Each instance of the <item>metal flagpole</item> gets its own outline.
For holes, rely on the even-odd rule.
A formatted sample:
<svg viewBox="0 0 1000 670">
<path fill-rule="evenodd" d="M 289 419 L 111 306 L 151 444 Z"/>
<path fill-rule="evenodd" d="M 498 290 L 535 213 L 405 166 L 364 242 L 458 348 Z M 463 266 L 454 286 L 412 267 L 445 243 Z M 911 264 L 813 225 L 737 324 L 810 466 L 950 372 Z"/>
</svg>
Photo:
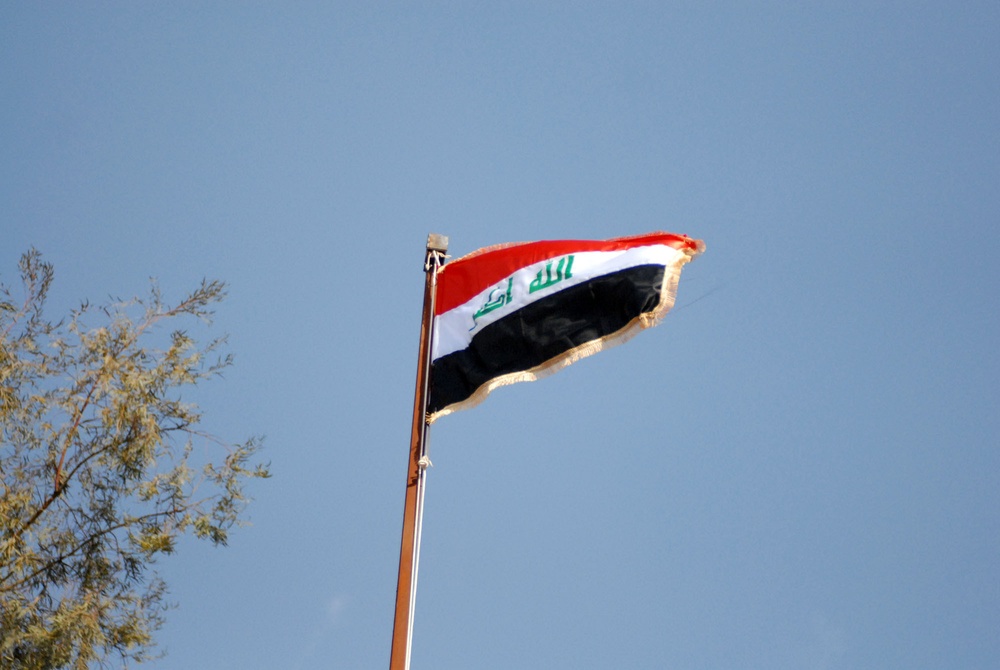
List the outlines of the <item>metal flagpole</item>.
<svg viewBox="0 0 1000 670">
<path fill-rule="evenodd" d="M 409 670 L 413 623 L 425 485 L 425 471 L 429 465 L 426 415 L 434 308 L 437 274 L 447 250 L 448 237 L 431 233 L 428 237 L 425 260 L 425 284 L 409 459 L 395 608 L 390 664 L 390 670 Z"/>
</svg>

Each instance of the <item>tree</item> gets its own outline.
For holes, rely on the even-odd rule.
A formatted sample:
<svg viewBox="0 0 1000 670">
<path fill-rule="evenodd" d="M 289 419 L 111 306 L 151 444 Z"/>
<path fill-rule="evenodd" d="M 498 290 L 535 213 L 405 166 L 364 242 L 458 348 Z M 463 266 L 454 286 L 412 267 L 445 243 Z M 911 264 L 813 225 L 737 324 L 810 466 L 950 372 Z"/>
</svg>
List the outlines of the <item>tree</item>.
<svg viewBox="0 0 1000 670">
<path fill-rule="evenodd" d="M 266 465 L 252 462 L 261 444 L 257 438 L 231 445 L 199 430 L 201 416 L 197 406 L 181 400 L 180 391 L 218 374 L 232 363 L 230 357 L 219 354 L 224 337 L 200 346 L 183 330 L 164 331 L 164 326 L 192 316 L 210 323 L 214 305 L 225 297 L 225 284 L 208 280 L 176 305 L 165 304 L 154 282 L 148 298 L 95 307 L 85 303 L 62 322 L 46 322 L 43 312 L 54 269 L 33 249 L 20 258 L 23 301 L 15 301 L 10 288 L 0 284 L 0 665 L 5 669 L 85 668 L 144 661 L 156 650 L 152 634 L 163 624 L 165 585 L 153 568 L 159 556 L 171 553 L 179 536 L 189 533 L 223 546 L 249 501 L 243 487 L 250 479 L 270 476 Z"/>
</svg>

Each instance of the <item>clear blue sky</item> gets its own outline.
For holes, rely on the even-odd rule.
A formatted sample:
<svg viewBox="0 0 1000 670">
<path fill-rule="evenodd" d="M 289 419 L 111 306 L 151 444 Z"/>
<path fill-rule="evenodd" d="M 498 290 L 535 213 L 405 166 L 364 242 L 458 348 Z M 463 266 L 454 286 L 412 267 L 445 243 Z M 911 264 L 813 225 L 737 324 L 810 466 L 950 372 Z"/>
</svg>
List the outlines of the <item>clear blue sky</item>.
<svg viewBox="0 0 1000 670">
<path fill-rule="evenodd" d="M 703 238 L 708 251 L 684 270 L 677 308 L 662 326 L 541 382 L 500 389 L 482 406 L 435 423 L 413 650 L 413 670 L 1000 668 L 1000 328 L 996 292 L 1000 284 L 1000 6 L 996 2 L 790 3 L 367 3 L 50 3 L 7 3 L 0 11 L 0 280 L 15 278 L 17 257 L 33 244 L 57 267 L 52 316 L 81 300 L 142 293 L 153 276 L 173 298 L 210 276 L 232 284 L 215 329 L 230 333 L 236 368 L 198 393 L 209 429 L 233 440 L 264 433 L 275 477 L 253 489 L 252 526 L 235 532 L 226 550 L 188 541 L 160 564 L 177 605 L 160 637 L 167 654 L 159 670 L 362 669 L 388 667 L 426 235 L 446 233 L 454 255 L 508 240 L 612 237 L 663 229 Z"/>
</svg>

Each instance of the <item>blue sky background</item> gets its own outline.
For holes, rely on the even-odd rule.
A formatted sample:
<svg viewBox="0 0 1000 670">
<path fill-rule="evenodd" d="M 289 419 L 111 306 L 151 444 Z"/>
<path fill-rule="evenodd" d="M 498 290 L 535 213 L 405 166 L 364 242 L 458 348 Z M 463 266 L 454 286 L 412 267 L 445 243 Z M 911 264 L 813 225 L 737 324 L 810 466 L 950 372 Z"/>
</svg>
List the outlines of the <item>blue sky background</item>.
<svg viewBox="0 0 1000 670">
<path fill-rule="evenodd" d="M 237 364 L 225 378 L 197 390 L 209 430 L 233 440 L 264 433 L 275 477 L 253 488 L 252 526 L 234 533 L 226 550 L 190 541 L 160 564 L 177 604 L 159 638 L 167 653 L 159 669 L 387 668 L 427 233 L 447 234 L 453 256 L 507 240 L 614 237 L 663 229 L 703 238 L 708 251 L 684 270 L 677 308 L 660 327 L 541 382 L 499 390 L 482 406 L 435 423 L 413 647 L 413 670 L 542 668 L 759 669 L 990 668 L 1000 667 L 1000 329 L 996 293 L 1000 283 L 1000 4 L 971 2 L 854 3 L 354 3 L 6 3 L 0 11 L 0 281 L 13 282 L 18 257 L 33 244 L 57 267 L 50 314 L 56 317 L 81 300 L 144 293 L 152 276 L 175 300 L 207 276 L 231 283 L 212 332 L 228 332 Z"/>
</svg>

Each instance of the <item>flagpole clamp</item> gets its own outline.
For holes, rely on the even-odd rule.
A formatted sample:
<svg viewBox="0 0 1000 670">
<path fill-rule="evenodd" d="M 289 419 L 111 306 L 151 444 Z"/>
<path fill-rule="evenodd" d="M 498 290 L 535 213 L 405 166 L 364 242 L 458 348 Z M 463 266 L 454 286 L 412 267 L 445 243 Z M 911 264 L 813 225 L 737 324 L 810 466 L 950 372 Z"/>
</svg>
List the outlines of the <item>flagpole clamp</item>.
<svg viewBox="0 0 1000 670">
<path fill-rule="evenodd" d="M 439 234 L 432 233 L 428 235 L 427 246 L 427 251 L 424 268 L 426 272 L 430 272 L 433 268 L 435 271 L 441 268 L 447 253 L 449 240 L 447 236 Z"/>
</svg>

